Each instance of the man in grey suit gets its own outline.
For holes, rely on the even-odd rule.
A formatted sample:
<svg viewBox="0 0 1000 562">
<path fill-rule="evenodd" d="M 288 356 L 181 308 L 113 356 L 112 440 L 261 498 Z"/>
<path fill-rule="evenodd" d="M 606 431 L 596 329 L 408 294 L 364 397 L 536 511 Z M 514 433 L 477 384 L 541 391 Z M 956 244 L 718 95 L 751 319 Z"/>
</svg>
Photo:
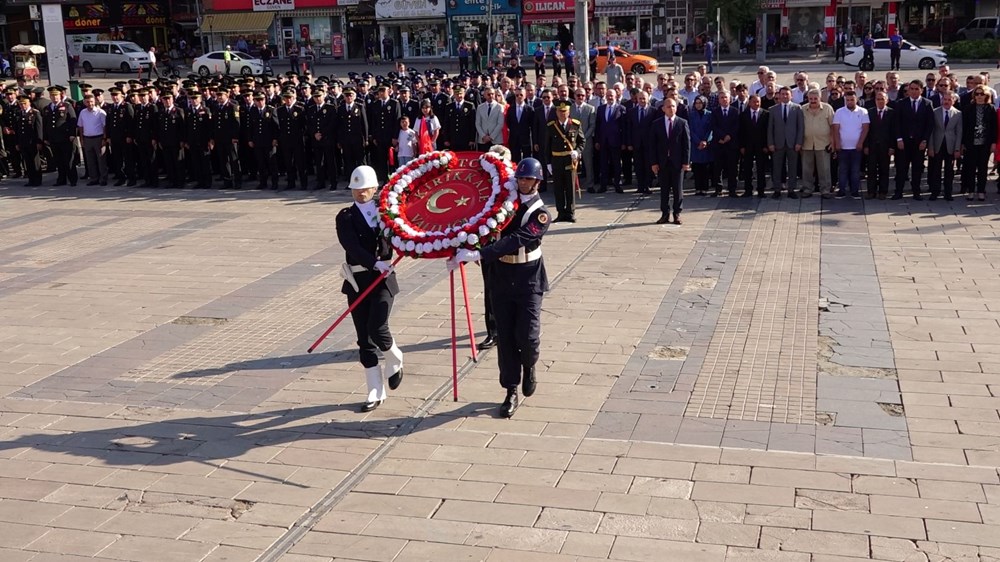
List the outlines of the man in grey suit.
<svg viewBox="0 0 1000 562">
<path fill-rule="evenodd" d="M 774 190 L 773 197 L 777 199 L 781 197 L 783 168 L 787 165 L 788 198 L 797 199 L 798 195 L 796 190 L 798 161 L 798 154 L 801 150 L 804 140 L 804 118 L 801 106 L 791 103 L 791 89 L 783 86 L 778 93 L 779 103 L 768 110 L 770 115 L 767 134 L 769 150 L 772 154 L 772 182 Z"/>
<path fill-rule="evenodd" d="M 585 102 L 586 94 L 584 88 L 577 88 L 574 93 L 574 101 L 570 113 L 571 118 L 580 121 L 582 132 L 586 140 L 583 153 L 583 161 L 585 173 L 582 183 L 581 189 L 593 189 L 597 170 L 594 160 L 593 147 L 593 138 L 596 126 L 595 107 Z"/>
<path fill-rule="evenodd" d="M 928 147 L 929 166 L 928 173 L 928 183 L 930 191 L 930 200 L 936 200 L 942 191 L 942 170 L 944 177 L 943 196 L 945 200 L 951 201 L 954 175 L 954 162 L 960 157 L 963 134 L 963 121 L 961 113 L 954 105 L 956 95 L 951 90 L 941 94 L 941 106 L 934 109 L 934 127 Z"/>
<path fill-rule="evenodd" d="M 476 110 L 475 122 L 476 128 L 476 142 L 479 150 L 485 152 L 492 146 L 503 143 L 504 107 L 495 101 L 495 90 L 491 87 L 487 87 L 483 92 L 484 100 Z"/>
</svg>

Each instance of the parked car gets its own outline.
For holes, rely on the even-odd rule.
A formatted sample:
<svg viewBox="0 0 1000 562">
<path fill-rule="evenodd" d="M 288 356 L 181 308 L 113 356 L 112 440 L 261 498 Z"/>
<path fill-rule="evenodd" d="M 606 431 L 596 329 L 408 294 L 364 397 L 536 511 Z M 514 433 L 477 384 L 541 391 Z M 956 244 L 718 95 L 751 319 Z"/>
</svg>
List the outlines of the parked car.
<svg viewBox="0 0 1000 562">
<path fill-rule="evenodd" d="M 616 60 L 626 72 L 633 72 L 637 74 L 642 74 L 656 71 L 658 62 L 655 58 L 644 55 L 630 53 L 618 47 L 614 47 L 614 55 Z M 597 68 L 597 73 L 604 73 L 607 65 L 608 50 L 607 46 L 598 47 Z"/>
<path fill-rule="evenodd" d="M 948 17 L 949 18 L 932 19 L 917 32 L 917 37 L 922 41 L 930 42 L 936 44 L 953 42 L 956 38 L 957 33 L 963 26 L 964 20 Z"/>
<path fill-rule="evenodd" d="M 1000 37 L 1000 18 L 996 17 L 980 17 L 974 19 L 956 32 L 956 39 L 961 40 L 991 39 Z"/>
<path fill-rule="evenodd" d="M 244 52 L 231 51 L 231 63 L 230 74 L 253 75 L 260 75 L 264 73 L 264 65 L 262 60 Z M 224 51 L 213 51 L 194 59 L 192 69 L 202 76 L 213 74 L 225 73 Z"/>
<path fill-rule="evenodd" d="M 947 55 L 942 51 L 923 48 L 911 41 L 904 40 L 901 47 L 900 62 L 900 69 L 905 70 L 920 69 L 924 70 L 933 69 L 942 64 L 947 64 Z M 888 69 L 890 64 L 890 40 L 886 38 L 874 40 L 874 69 Z M 853 46 L 847 48 L 845 52 L 844 63 L 853 66 L 858 66 L 864 54 L 862 46 Z"/>
<path fill-rule="evenodd" d="M 150 67 L 148 52 L 135 43 L 127 41 L 96 41 L 80 43 L 79 48 L 80 64 L 85 72 L 91 72 L 96 69 L 107 70 L 120 70 L 126 73 L 134 72 Z"/>
</svg>

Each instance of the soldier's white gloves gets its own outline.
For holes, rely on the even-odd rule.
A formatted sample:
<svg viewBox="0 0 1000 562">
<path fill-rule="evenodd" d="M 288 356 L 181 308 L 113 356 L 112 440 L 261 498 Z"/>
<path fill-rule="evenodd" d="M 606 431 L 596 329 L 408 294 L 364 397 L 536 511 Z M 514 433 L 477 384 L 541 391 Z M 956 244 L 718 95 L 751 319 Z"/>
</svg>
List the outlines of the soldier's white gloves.
<svg viewBox="0 0 1000 562">
<path fill-rule="evenodd" d="M 578 151 L 576 150 L 572 150 L 570 153 L 570 155 L 573 160 L 577 160 L 579 157 L 580 156 Z"/>
<path fill-rule="evenodd" d="M 470 250 L 463 248 L 458 250 L 454 259 L 458 262 L 470 262 L 479 261 L 481 257 L 479 250 Z"/>
<path fill-rule="evenodd" d="M 553 169 L 551 164 L 549 164 L 547 165 L 547 169 L 549 173 L 550 174 L 554 173 L 553 172 Z"/>
<path fill-rule="evenodd" d="M 374 268 L 381 273 L 388 273 L 392 271 L 393 267 L 389 262 L 383 261 L 376 261 Z"/>
</svg>

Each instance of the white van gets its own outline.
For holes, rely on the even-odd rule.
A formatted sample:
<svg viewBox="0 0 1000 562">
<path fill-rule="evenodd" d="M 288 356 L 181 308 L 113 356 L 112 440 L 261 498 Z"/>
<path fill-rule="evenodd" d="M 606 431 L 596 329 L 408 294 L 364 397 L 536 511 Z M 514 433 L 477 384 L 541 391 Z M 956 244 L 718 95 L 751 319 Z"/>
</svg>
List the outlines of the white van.
<svg viewBox="0 0 1000 562">
<path fill-rule="evenodd" d="M 150 60 L 147 52 L 133 42 L 123 41 L 96 41 L 80 43 L 79 50 L 80 64 L 85 72 L 91 72 L 96 69 L 111 70 L 120 70 L 125 73 L 136 72 L 142 69 L 147 69 L 150 65 Z"/>
</svg>

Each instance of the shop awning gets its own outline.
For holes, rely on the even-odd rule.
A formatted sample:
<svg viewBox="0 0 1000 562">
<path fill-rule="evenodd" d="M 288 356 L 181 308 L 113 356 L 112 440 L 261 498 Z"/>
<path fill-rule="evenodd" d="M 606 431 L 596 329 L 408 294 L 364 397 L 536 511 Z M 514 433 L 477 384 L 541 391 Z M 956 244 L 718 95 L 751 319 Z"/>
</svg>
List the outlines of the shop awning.
<svg viewBox="0 0 1000 562">
<path fill-rule="evenodd" d="M 201 33 L 234 34 L 254 34 L 266 32 L 273 22 L 274 12 L 243 12 L 241 13 L 229 13 L 209 14 L 204 16 L 201 27 Z"/>
<path fill-rule="evenodd" d="M 573 22 L 575 19 L 575 14 L 572 12 L 567 12 L 563 13 L 555 13 L 529 14 L 523 15 L 521 20 L 523 24 L 553 24 L 569 22 Z"/>
<path fill-rule="evenodd" d="M 595 9 L 595 17 L 601 17 L 639 16 L 652 16 L 653 4 L 640 4 L 638 5 L 629 5 L 597 6 Z"/>
</svg>

